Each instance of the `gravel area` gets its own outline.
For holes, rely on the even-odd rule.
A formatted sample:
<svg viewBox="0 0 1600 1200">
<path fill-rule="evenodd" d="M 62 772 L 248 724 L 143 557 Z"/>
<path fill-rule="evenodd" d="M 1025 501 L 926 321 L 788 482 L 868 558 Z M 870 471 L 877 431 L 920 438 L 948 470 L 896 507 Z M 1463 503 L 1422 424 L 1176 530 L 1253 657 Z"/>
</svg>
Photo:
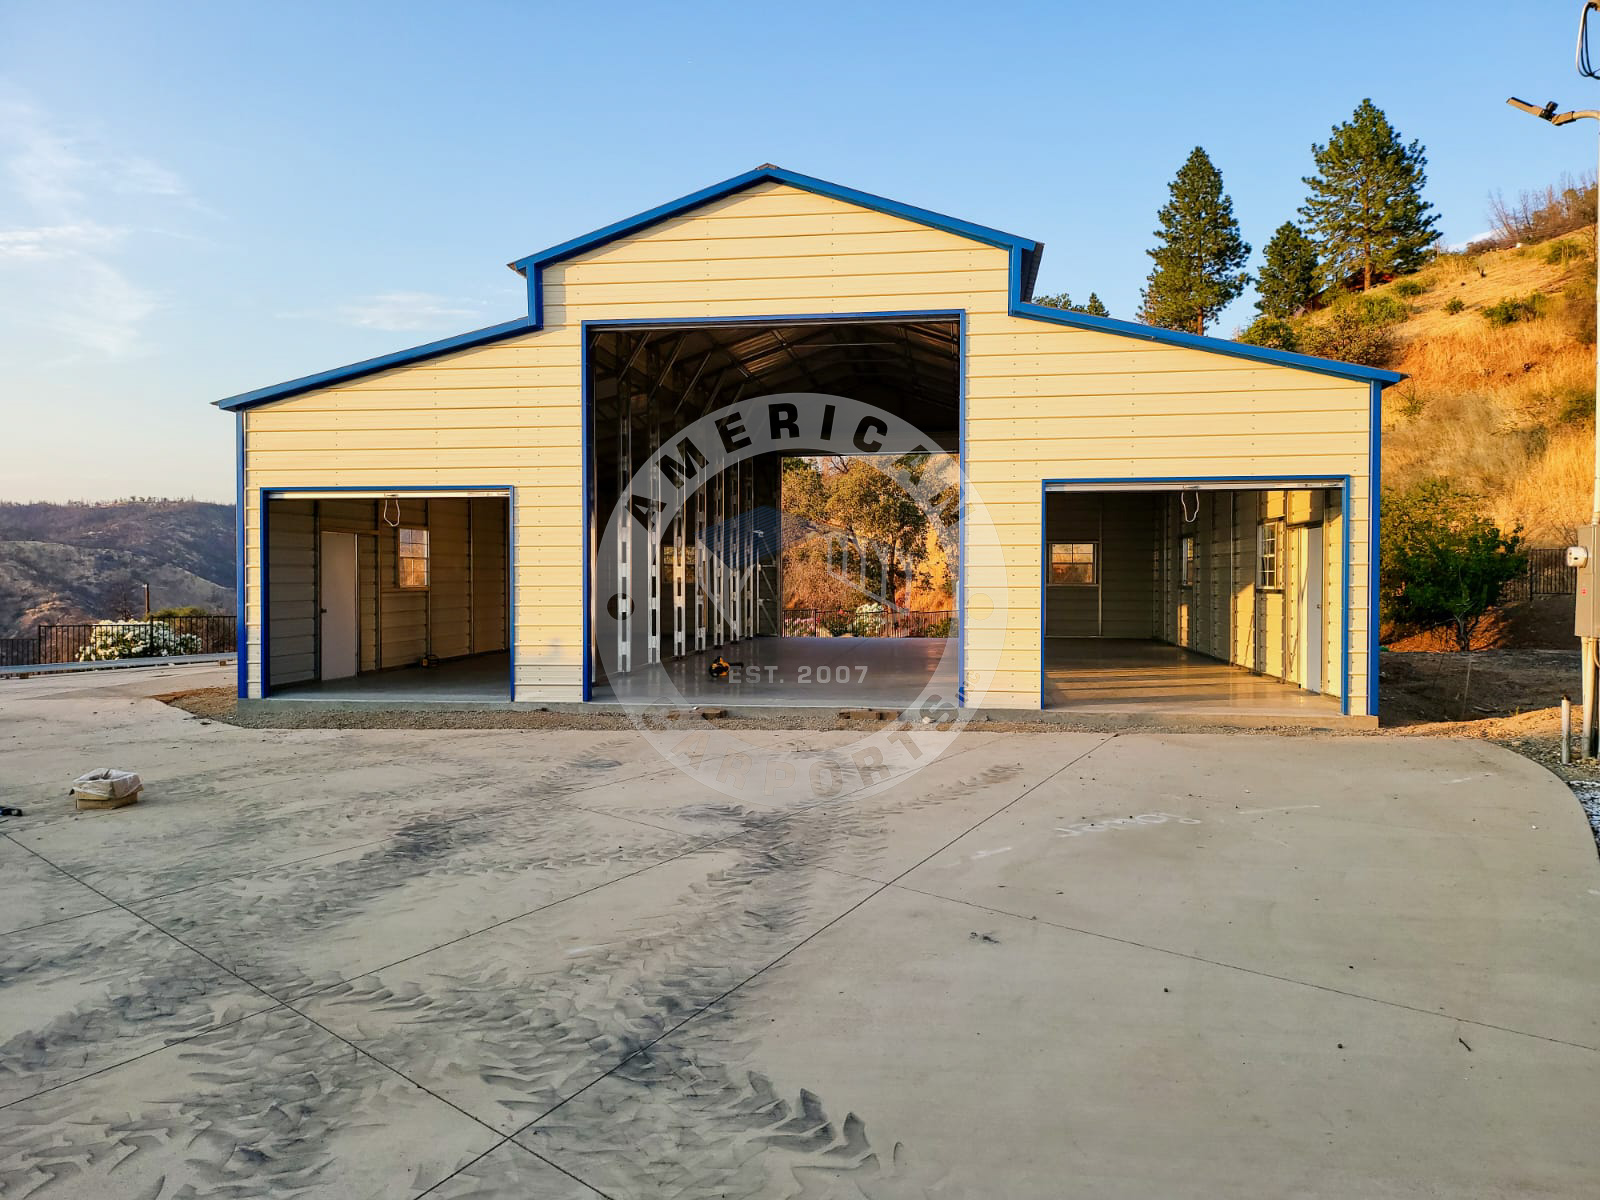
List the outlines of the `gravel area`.
<svg viewBox="0 0 1600 1200">
<path fill-rule="evenodd" d="M 634 728 L 635 722 L 625 714 L 604 711 L 558 712 L 535 708 L 512 710 L 386 709 L 327 705 L 315 708 L 239 712 L 233 688 L 207 688 L 169 693 L 153 697 L 202 718 L 250 728 L 433 729 L 465 729 L 616 730 Z M 729 716 L 715 719 L 717 728 L 736 730 L 863 730 L 910 727 L 909 723 L 844 719 L 833 709 L 788 710 L 769 716 Z M 1135 726 L 1126 719 L 1058 718 L 1037 721 L 1002 719 L 980 714 L 971 718 L 968 727 L 994 733 L 1115 733 L 1129 730 Z M 1252 727 L 1247 731 L 1284 736 L 1372 736 L 1372 730 L 1284 725 Z M 1138 732 L 1204 733 L 1241 732 L 1237 725 L 1186 720 L 1168 727 L 1137 723 Z M 651 727 L 666 727 L 664 717 Z"/>
</svg>

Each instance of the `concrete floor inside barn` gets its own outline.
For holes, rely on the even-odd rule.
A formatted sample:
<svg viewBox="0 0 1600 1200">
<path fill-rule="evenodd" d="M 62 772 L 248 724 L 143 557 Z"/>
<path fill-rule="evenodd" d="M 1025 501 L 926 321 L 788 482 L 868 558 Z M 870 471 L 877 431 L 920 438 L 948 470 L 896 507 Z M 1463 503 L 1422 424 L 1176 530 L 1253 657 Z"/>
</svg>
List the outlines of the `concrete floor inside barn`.
<svg viewBox="0 0 1600 1200">
<path fill-rule="evenodd" d="M 1600 1147 L 1587 1118 L 1600 1104 L 1600 868 L 1584 817 L 1567 789 L 1536 765 L 1483 742 L 1350 736 L 926 733 L 930 764 L 869 795 L 854 778 L 834 799 L 729 798 L 694 781 L 635 731 L 245 729 L 195 718 L 148 697 L 232 680 L 232 668 L 193 667 L 0 681 L 0 802 L 27 810 L 0 825 L 0 1194 L 36 1197 L 430 1196 L 430 1200 L 724 1197 L 1476 1197 L 1589 1195 L 1600 1172 Z M 149 790 L 135 808 L 77 814 L 64 792 L 74 775 L 103 764 L 140 770 Z M 741 733 L 753 745 L 848 757 L 857 732 Z"/>
</svg>

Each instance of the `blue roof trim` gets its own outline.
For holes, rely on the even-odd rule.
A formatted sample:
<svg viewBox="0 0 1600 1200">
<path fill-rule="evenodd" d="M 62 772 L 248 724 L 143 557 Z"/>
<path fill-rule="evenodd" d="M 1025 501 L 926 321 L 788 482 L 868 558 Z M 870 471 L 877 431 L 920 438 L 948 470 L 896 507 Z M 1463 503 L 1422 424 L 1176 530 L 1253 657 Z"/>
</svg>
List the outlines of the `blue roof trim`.
<svg viewBox="0 0 1600 1200">
<path fill-rule="evenodd" d="M 1386 386 L 1397 383 L 1407 377 L 1401 373 L 1247 344 L 1225 339 L 1171 330 L 1144 324 L 1041 306 L 1017 299 L 1014 291 L 1010 311 L 1011 315 L 1091 330 L 1139 338 L 1164 344 L 1175 345 Z"/>
<path fill-rule="evenodd" d="M 765 182 L 780 183 L 901 218 L 1001 248 L 1018 249 L 1036 260 L 1043 248 L 1039 242 L 778 167 L 765 165 L 576 238 L 513 261 L 509 266 L 523 273 L 557 263 L 600 247 L 661 222 Z"/>
<path fill-rule="evenodd" d="M 470 348 L 539 329 L 538 323 L 526 316 L 514 320 L 433 342 L 226 398 L 215 403 L 223 410 L 237 410 L 284 398 L 457 350 Z"/>
<path fill-rule="evenodd" d="M 543 268 L 590 251 L 705 204 L 766 182 L 782 183 L 1008 250 L 1010 254 L 1008 313 L 1013 316 L 1186 347 L 1387 386 L 1404 379 L 1403 374 L 1113 319 L 1035 305 L 1030 301 L 1043 249 L 1042 243 L 773 166 L 763 166 L 509 264 L 528 278 L 529 314 L 525 317 L 227 398 L 216 403 L 222 410 L 237 411 L 448 353 L 543 329 Z"/>
</svg>

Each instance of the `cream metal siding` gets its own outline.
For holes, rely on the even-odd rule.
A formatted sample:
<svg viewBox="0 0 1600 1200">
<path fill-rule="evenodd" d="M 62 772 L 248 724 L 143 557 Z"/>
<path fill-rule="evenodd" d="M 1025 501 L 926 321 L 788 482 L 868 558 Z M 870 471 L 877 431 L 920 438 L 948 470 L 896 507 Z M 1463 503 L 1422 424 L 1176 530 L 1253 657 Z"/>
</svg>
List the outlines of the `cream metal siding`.
<svg viewBox="0 0 1600 1200">
<path fill-rule="evenodd" d="M 1351 684 L 1355 697 L 1366 696 L 1369 384 L 1121 335 L 1070 328 L 1007 314 L 1009 251 L 770 181 L 545 270 L 542 330 L 271 403 L 245 412 L 246 604 L 252 695 L 260 695 L 260 488 L 299 486 L 514 486 L 516 700 L 577 700 L 582 694 L 581 320 L 963 310 L 966 314 L 966 467 L 969 499 L 994 523 L 994 539 L 969 536 L 964 566 L 969 694 L 989 706 L 1036 707 L 1040 698 L 1040 479 L 1327 474 L 1352 476 Z"/>
</svg>

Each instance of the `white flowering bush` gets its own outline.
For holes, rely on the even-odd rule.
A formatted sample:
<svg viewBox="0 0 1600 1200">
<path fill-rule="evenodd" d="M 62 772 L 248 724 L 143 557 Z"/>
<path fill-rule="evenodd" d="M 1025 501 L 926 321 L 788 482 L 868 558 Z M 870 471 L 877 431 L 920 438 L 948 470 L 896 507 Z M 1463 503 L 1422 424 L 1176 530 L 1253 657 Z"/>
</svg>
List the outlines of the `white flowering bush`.
<svg viewBox="0 0 1600 1200">
<path fill-rule="evenodd" d="M 103 621 L 96 623 L 90 634 L 90 641 L 77 653 L 77 661 L 86 662 L 201 653 L 203 643 L 198 635 L 181 633 L 162 623 Z"/>
</svg>

